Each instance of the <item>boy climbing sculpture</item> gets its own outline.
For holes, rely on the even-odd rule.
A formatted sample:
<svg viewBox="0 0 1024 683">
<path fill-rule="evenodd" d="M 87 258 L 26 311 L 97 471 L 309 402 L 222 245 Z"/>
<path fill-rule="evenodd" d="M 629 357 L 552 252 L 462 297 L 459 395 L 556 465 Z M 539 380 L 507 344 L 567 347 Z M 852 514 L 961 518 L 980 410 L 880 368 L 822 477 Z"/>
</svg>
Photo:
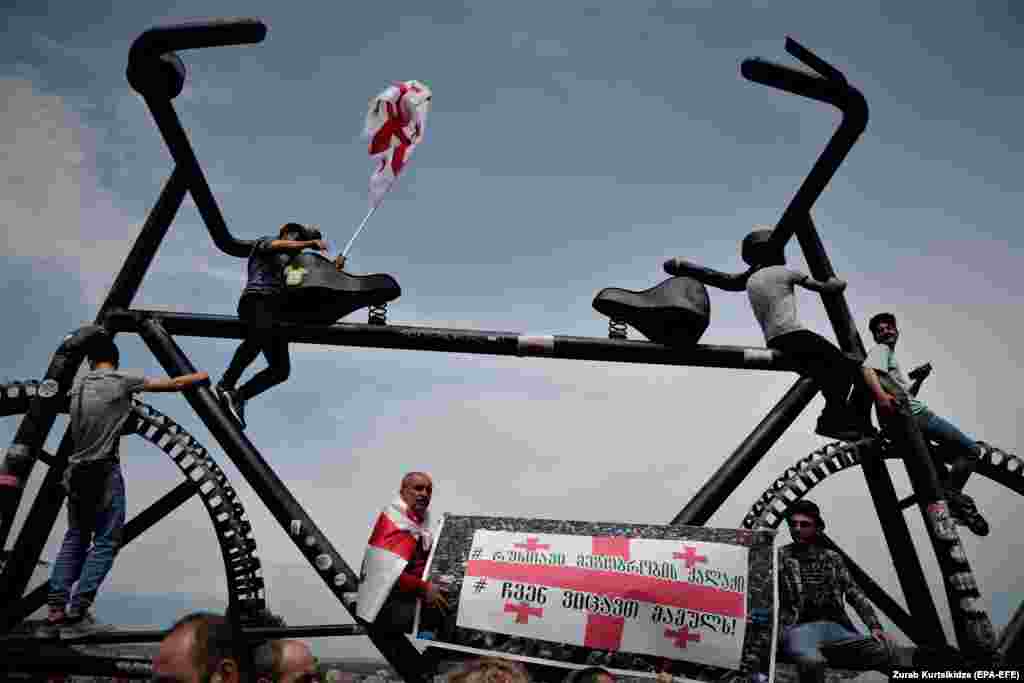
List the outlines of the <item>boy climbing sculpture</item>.
<svg viewBox="0 0 1024 683">
<path fill-rule="evenodd" d="M 874 399 L 879 420 L 883 424 L 900 412 L 911 415 L 926 440 L 936 442 L 953 453 L 951 471 L 947 472 L 941 458 L 931 449 L 931 454 L 954 519 L 977 535 L 984 536 L 989 533 L 989 525 L 977 508 L 972 498 L 961 492 L 979 455 L 975 440 L 961 432 L 955 425 L 932 412 L 925 403 L 916 398 L 917 388 L 930 371 L 930 366 L 926 365 L 911 372 L 917 379 L 913 386 L 904 375 L 895 355 L 895 347 L 900 335 L 893 313 L 884 312 L 874 315 L 869 322 L 869 329 L 876 344 L 870 350 L 863 364 L 863 375 Z"/>
<path fill-rule="evenodd" d="M 59 633 L 66 638 L 87 635 L 98 628 L 90 609 L 99 588 L 112 566 L 121 543 L 126 511 L 125 488 L 120 465 L 119 441 L 131 411 L 131 399 L 134 392 L 179 392 L 207 380 L 207 373 L 201 372 L 165 379 L 148 378 L 119 372 L 119 351 L 108 334 L 100 330 L 90 341 L 87 354 L 90 370 L 75 384 L 70 393 L 70 432 L 74 446 L 62 481 L 68 493 L 68 526 L 49 581 L 48 614 L 40 629 L 40 637 L 54 637 Z M 72 595 L 72 587 L 77 581 L 77 588 Z"/>
<path fill-rule="evenodd" d="M 848 407 L 848 395 L 858 371 L 857 365 L 837 347 L 823 337 L 803 327 L 797 316 L 795 285 L 820 293 L 840 293 L 846 287 L 846 282 L 833 277 L 823 282 L 811 278 L 808 274 L 786 267 L 783 249 L 775 247 L 770 240 L 772 229 L 758 229 L 745 236 L 740 254 L 749 267 L 744 273 L 732 275 L 693 265 L 681 259 L 670 259 L 663 264 L 667 273 L 674 275 L 689 275 L 709 285 L 730 291 L 746 290 L 754 313 L 762 330 L 768 347 L 785 353 L 796 359 L 801 374 L 812 377 L 821 390 L 827 404 L 816 422 L 816 434 L 850 442 L 874 431 L 865 415 L 857 415 Z"/>
<path fill-rule="evenodd" d="M 283 268 L 291 256 L 305 249 L 315 249 L 322 252 L 328 248 L 319 231 L 296 223 L 287 223 L 280 228 L 278 237 L 266 236 L 256 240 L 247 263 L 247 281 L 237 307 L 238 315 L 247 326 L 246 337 L 237 349 L 216 388 L 217 396 L 226 409 L 245 427 L 244 409 L 246 401 L 287 379 L 290 374 L 290 359 L 287 340 L 274 326 L 282 314 L 282 296 L 285 286 Z M 269 365 L 240 387 L 235 387 L 245 370 L 262 351 Z M 337 266 L 339 271 L 344 263 L 339 260 Z"/>
</svg>

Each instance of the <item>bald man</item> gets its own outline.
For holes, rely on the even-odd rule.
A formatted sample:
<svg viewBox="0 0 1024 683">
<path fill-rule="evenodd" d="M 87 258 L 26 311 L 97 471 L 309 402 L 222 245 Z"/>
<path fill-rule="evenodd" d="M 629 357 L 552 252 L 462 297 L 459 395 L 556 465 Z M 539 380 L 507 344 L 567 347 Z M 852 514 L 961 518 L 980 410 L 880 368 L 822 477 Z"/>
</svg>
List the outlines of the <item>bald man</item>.
<svg viewBox="0 0 1024 683">
<path fill-rule="evenodd" d="M 231 627 L 223 616 L 209 613 L 193 613 L 179 620 L 160 644 L 158 652 L 154 658 L 152 683 L 240 683 L 239 668 L 231 653 Z"/>
<path fill-rule="evenodd" d="M 369 540 L 362 567 L 362 576 L 357 604 L 357 617 L 385 629 L 410 632 L 413 624 L 417 600 L 422 600 L 427 608 L 422 615 L 424 621 L 439 622 L 440 612 L 448 606 L 446 597 L 438 586 L 421 578 L 426 568 L 432 543 L 431 522 L 428 511 L 432 497 L 433 483 L 429 475 L 423 472 L 409 472 L 401 480 L 398 498 L 381 511 Z"/>
<path fill-rule="evenodd" d="M 297 640 L 275 640 L 260 646 L 254 654 L 254 665 L 260 673 L 256 683 L 315 683 L 318 679 L 316 660 L 307 644 Z"/>
</svg>

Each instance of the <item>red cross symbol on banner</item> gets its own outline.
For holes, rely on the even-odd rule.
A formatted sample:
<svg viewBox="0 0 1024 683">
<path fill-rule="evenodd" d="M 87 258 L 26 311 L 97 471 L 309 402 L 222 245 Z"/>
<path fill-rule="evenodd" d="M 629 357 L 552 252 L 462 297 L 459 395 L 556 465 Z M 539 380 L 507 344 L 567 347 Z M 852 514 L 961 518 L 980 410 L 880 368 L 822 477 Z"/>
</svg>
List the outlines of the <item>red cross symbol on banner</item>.
<svg viewBox="0 0 1024 683">
<path fill-rule="evenodd" d="M 692 568 L 696 562 L 707 562 L 707 557 L 702 555 L 698 555 L 695 547 L 686 545 L 688 546 L 684 546 L 685 552 L 683 553 L 673 553 L 673 559 L 681 559 L 685 561 L 687 569 Z"/>
<path fill-rule="evenodd" d="M 527 624 L 530 616 L 541 618 L 543 614 L 543 608 L 536 607 L 531 607 L 525 603 L 521 603 L 517 605 L 511 602 L 507 602 L 504 607 L 504 612 L 509 613 L 515 613 L 516 617 L 515 622 L 521 624 Z"/>
<path fill-rule="evenodd" d="M 539 537 L 527 537 L 526 542 L 513 544 L 514 547 L 523 549 L 529 552 L 534 552 L 538 550 L 550 550 L 550 544 L 539 544 Z"/>
<path fill-rule="evenodd" d="M 674 631 L 670 629 L 666 629 L 664 632 L 664 637 L 674 639 L 674 643 L 676 647 L 686 649 L 688 642 L 699 642 L 702 636 L 698 633 L 690 634 L 687 627 L 685 626 L 678 631 Z"/>
</svg>

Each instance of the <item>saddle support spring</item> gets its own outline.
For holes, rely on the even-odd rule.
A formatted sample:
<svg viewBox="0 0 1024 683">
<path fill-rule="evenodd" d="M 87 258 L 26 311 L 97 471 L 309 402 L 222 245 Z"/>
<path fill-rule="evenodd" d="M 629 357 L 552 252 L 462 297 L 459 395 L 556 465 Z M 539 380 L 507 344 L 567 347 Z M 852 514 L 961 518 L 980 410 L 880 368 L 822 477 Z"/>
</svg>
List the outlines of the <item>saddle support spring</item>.
<svg viewBox="0 0 1024 683">
<path fill-rule="evenodd" d="M 608 337 L 611 339 L 626 339 L 627 337 L 628 326 L 626 322 L 620 319 L 613 318 L 609 318 L 609 328 Z"/>
<path fill-rule="evenodd" d="M 368 318 L 367 323 L 373 325 L 387 325 L 387 302 L 377 305 L 371 304 L 368 308 Z"/>
</svg>

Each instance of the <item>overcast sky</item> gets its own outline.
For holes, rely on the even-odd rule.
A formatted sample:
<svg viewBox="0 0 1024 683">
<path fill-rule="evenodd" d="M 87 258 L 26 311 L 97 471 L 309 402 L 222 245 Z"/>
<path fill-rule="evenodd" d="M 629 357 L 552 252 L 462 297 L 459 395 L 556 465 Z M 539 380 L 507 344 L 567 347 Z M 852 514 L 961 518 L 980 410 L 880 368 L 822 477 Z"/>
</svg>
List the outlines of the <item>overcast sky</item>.
<svg viewBox="0 0 1024 683">
<path fill-rule="evenodd" d="M 603 337 L 607 322 L 590 307 L 595 292 L 608 285 L 641 290 L 663 280 L 662 260 L 675 255 L 729 271 L 741 268 L 738 243 L 755 223 L 775 223 L 839 119 L 832 108 L 749 83 L 738 74 L 741 60 L 755 55 L 791 64 L 782 44 L 789 34 L 840 68 L 866 96 L 872 115 L 866 132 L 816 206 L 814 216 L 862 333 L 872 312 L 893 310 L 904 332 L 898 350 L 906 368 L 930 360 L 936 369 L 921 398 L 973 436 L 1015 452 L 1020 439 L 1021 270 L 1024 241 L 1019 228 L 1024 87 L 1011 67 L 1022 60 L 1021 10 L 1007 0 L 973 4 L 700 2 L 336 3 L 184 0 L 177 2 L 21 2 L 4 12 L 0 59 L 2 181 L 0 191 L 3 374 L 7 379 L 39 378 L 64 333 L 91 319 L 171 169 L 170 157 L 143 103 L 123 77 L 130 43 L 154 24 L 217 16 L 255 16 L 270 27 L 263 45 L 184 53 L 189 83 L 175 103 L 231 229 L 242 239 L 271 234 L 286 220 L 315 224 L 343 245 L 365 212 L 370 162 L 359 134 L 368 99 L 393 80 L 425 79 L 435 92 L 426 141 L 351 253 L 351 271 L 392 273 L 404 289 L 388 316 L 396 323 Z M 786 374 L 294 346 L 292 378 L 248 405 L 249 436 L 351 565 L 357 568 L 373 518 L 410 468 L 434 473 L 436 512 L 654 523 L 669 522 L 794 380 Z M 222 565 L 203 506 L 193 500 L 123 552 L 104 590 L 113 593 L 185 593 L 202 602 L 225 593 Z M 216 250 L 187 198 L 134 305 L 233 315 L 245 264 Z M 213 451 L 246 503 L 267 570 L 270 607 L 294 624 L 349 621 L 218 448 Z M 968 487 L 993 524 L 988 539 L 961 534 L 994 622 L 1001 627 L 1021 600 L 1019 500 L 997 485 L 972 479 Z M 834 537 L 896 597 L 901 596 L 861 474 L 850 470 L 814 490 Z M 710 522 L 735 527 L 762 490 L 793 461 L 827 442 L 812 433 L 820 396 Z M 140 510 L 179 481 L 177 470 L 159 450 L 132 438 L 123 444 L 130 513 Z M 763 345 L 745 295 L 711 290 L 712 322 L 703 343 Z M 237 342 L 180 339 L 195 365 L 219 378 Z M 121 335 L 122 366 L 152 375 L 163 373 L 135 335 Z M 214 447 L 180 395 L 146 398 Z M 940 605 L 945 600 L 917 511 L 907 512 Z M 804 292 L 799 309 L 806 325 L 832 337 L 820 301 Z M 372 653 L 364 639 L 317 642 L 320 654 Z M 63 520 L 46 545 L 48 558 L 59 548 Z M 6 419 L 0 435 L 9 444 L 18 420 Z M 806 267 L 794 242 L 787 253 L 793 266 Z M 903 466 L 892 466 L 897 485 L 907 491 Z"/>
</svg>

